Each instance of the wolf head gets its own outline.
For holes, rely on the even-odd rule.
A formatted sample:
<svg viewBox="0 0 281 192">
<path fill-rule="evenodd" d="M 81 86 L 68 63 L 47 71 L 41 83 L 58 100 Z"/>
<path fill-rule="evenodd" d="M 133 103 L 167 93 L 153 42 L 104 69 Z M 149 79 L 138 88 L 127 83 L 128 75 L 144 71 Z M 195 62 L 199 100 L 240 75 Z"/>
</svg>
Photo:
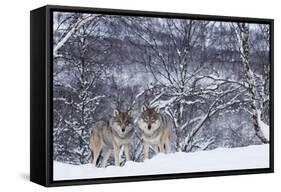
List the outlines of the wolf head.
<svg viewBox="0 0 281 192">
<path fill-rule="evenodd" d="M 113 116 L 111 120 L 111 127 L 117 132 L 119 136 L 123 137 L 127 135 L 133 128 L 133 124 L 132 111 L 130 110 L 125 111 L 121 111 L 116 109 L 113 112 Z"/>
<path fill-rule="evenodd" d="M 138 121 L 139 128 L 145 132 L 147 134 L 151 134 L 160 127 L 160 111 L 158 107 L 148 107 L 144 105 L 141 108 L 141 113 L 140 118 Z"/>
</svg>

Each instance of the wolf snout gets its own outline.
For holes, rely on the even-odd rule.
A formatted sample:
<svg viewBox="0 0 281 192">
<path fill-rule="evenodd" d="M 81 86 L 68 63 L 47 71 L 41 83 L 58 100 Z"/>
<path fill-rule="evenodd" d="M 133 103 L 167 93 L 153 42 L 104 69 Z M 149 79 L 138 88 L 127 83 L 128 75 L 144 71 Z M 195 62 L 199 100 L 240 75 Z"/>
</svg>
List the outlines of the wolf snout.
<svg viewBox="0 0 281 192">
<path fill-rule="evenodd" d="M 125 128 L 122 128 L 121 131 L 124 132 L 125 132 Z"/>
<path fill-rule="evenodd" d="M 151 129 L 151 125 L 149 123 L 147 128 L 148 128 L 149 131 Z"/>
</svg>

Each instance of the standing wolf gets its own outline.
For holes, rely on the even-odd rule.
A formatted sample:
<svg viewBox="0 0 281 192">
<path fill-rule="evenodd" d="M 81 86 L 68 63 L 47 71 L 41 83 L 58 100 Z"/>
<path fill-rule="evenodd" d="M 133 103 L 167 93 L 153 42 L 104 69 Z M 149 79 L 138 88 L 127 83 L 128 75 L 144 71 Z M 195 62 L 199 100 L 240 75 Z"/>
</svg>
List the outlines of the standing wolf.
<svg viewBox="0 0 281 192">
<path fill-rule="evenodd" d="M 155 153 L 159 153 L 158 148 L 160 149 L 160 152 L 165 152 L 165 153 L 169 151 L 170 143 L 171 132 L 173 124 L 171 120 L 167 115 L 163 114 L 160 113 L 160 109 L 157 107 L 148 107 L 144 105 L 141 108 L 141 114 L 138 120 L 138 125 L 142 132 L 142 136 L 144 144 L 144 159 L 148 159 L 149 146 L 151 146 L 155 152 Z"/>
<path fill-rule="evenodd" d="M 90 147 L 92 151 L 93 157 L 93 165 L 96 166 L 97 160 L 102 150 L 103 155 L 102 166 L 105 167 L 108 159 L 113 149 L 114 151 L 115 165 L 120 166 L 119 154 L 120 152 L 120 147 L 124 144 L 126 160 L 129 161 L 130 159 L 130 154 L 129 143 L 134 131 L 133 127 L 133 118 L 131 117 L 132 113 L 130 110 L 123 112 L 116 109 L 113 112 L 113 117 L 108 121 L 97 121 L 91 131 L 90 140 Z"/>
</svg>

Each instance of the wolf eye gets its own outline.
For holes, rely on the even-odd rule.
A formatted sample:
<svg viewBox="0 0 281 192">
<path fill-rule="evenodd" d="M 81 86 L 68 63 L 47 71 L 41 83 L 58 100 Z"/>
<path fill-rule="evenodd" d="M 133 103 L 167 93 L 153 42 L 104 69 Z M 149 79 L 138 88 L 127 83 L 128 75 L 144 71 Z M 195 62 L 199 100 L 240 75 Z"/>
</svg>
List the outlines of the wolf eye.
<svg viewBox="0 0 281 192">
<path fill-rule="evenodd" d="M 149 120 L 148 116 L 147 118 L 146 116 L 144 119 L 145 122 L 148 122 Z"/>
<path fill-rule="evenodd" d="M 151 120 L 153 122 L 156 120 L 152 117 Z"/>
</svg>

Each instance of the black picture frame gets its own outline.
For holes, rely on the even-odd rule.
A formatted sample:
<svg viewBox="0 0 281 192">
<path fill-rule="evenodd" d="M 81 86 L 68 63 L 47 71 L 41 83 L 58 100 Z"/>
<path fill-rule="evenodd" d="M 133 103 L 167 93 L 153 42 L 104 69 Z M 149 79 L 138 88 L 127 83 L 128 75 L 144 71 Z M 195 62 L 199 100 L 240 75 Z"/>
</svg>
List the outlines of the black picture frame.
<svg viewBox="0 0 281 192">
<path fill-rule="evenodd" d="M 51 187 L 56 186 L 73 185 L 90 184 L 109 183 L 156 180 L 218 176 L 237 175 L 264 173 L 274 173 L 274 93 L 274 84 L 273 80 L 274 68 L 274 19 L 269 19 L 253 18 L 205 15 L 188 14 L 178 13 L 155 12 L 128 10 L 105 9 L 97 8 L 76 7 L 49 5 L 30 11 L 30 69 L 31 73 L 30 80 L 30 124 L 30 180 L 41 185 Z M 168 18 L 181 18 L 203 20 L 230 21 L 253 23 L 261 23 L 270 25 L 270 106 L 270 168 L 219 171 L 173 174 L 156 175 L 108 178 L 88 179 L 53 181 L 53 172 L 52 121 L 52 72 L 53 68 L 52 63 L 53 56 L 52 52 L 53 48 L 52 29 L 52 13 L 54 11 L 109 14 L 129 16 L 163 17 Z"/>
</svg>

